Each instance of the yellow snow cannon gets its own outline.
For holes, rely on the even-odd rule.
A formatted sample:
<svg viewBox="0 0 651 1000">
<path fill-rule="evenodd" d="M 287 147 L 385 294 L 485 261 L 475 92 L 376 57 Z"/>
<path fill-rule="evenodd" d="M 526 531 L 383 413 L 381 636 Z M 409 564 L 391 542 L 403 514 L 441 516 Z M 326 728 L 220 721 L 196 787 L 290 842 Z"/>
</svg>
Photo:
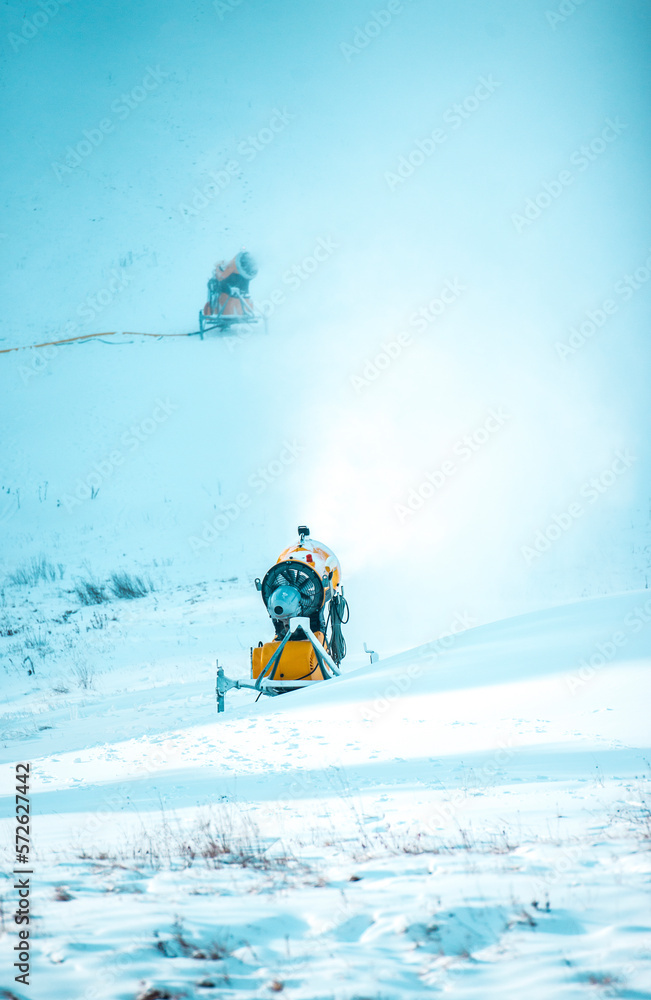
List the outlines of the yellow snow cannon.
<svg viewBox="0 0 651 1000">
<path fill-rule="evenodd" d="M 259 644 L 251 649 L 251 682 L 228 679 L 218 663 L 216 691 L 219 712 L 224 711 L 224 695 L 232 688 L 250 688 L 262 694 L 272 696 L 295 690 L 337 675 L 346 650 L 341 626 L 348 621 L 349 613 L 343 590 L 339 560 L 327 546 L 309 537 L 309 529 L 305 526 L 298 526 L 299 542 L 283 551 L 262 579 L 256 579 L 255 583 L 274 625 L 275 632 L 274 641 Z"/>
</svg>

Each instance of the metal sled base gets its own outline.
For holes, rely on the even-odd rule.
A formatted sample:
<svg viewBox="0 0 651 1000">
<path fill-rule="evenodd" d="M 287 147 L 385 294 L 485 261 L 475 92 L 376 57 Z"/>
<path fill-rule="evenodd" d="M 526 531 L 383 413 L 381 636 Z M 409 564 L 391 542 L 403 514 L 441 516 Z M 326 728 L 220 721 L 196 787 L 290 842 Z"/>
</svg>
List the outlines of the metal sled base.
<svg viewBox="0 0 651 1000">
<path fill-rule="evenodd" d="M 217 660 L 216 695 L 218 713 L 224 712 L 224 697 L 229 690 L 247 688 L 268 696 L 274 696 L 318 683 L 313 680 L 288 680 L 274 679 L 284 647 L 293 635 L 300 627 L 311 644 L 324 679 L 329 679 L 340 674 L 338 666 L 310 628 L 309 618 L 297 617 L 290 619 L 287 633 L 269 661 L 255 681 L 234 680 L 226 676 L 223 669 Z"/>
<path fill-rule="evenodd" d="M 225 334 L 237 332 L 237 328 L 243 326 L 255 326 L 262 324 L 265 333 L 267 333 L 266 317 L 255 310 L 250 300 L 240 294 L 237 289 L 231 289 L 231 294 L 226 300 L 209 314 L 205 315 L 202 309 L 199 314 L 199 335 L 202 340 L 207 331 L 214 331 Z M 234 298 L 240 302 L 241 312 L 224 312 Z"/>
<path fill-rule="evenodd" d="M 217 315 L 207 316 L 200 312 L 199 317 L 199 329 L 198 334 L 202 340 L 205 334 L 211 331 L 223 334 L 237 334 L 242 327 L 253 327 L 261 325 L 265 334 L 267 333 L 267 328 L 266 319 L 261 315 L 257 314 L 240 316 L 224 315 L 219 316 Z"/>
</svg>

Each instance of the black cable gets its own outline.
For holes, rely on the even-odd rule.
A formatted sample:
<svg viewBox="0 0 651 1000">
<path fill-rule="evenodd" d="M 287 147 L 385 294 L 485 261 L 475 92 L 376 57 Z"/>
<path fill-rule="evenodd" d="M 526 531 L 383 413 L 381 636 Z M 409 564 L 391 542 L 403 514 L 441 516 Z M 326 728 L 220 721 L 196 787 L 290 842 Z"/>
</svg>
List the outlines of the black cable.
<svg viewBox="0 0 651 1000">
<path fill-rule="evenodd" d="M 346 624 L 349 620 L 350 615 L 349 611 L 349 607 L 344 597 L 339 595 L 335 595 L 331 598 L 328 614 L 328 620 L 326 626 L 326 632 L 329 626 L 331 630 L 329 642 L 331 656 L 338 666 L 346 654 L 346 645 L 341 628 L 341 624 Z"/>
</svg>

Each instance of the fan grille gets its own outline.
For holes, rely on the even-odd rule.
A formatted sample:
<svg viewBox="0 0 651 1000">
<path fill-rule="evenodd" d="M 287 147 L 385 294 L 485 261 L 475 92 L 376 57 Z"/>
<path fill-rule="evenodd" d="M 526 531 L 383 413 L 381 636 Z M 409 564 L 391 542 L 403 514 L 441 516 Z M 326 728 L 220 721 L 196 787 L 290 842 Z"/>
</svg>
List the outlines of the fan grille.
<svg viewBox="0 0 651 1000">
<path fill-rule="evenodd" d="M 270 568 L 262 581 L 261 590 L 262 598 L 267 608 L 270 597 L 277 588 L 283 586 L 292 586 L 299 592 L 301 599 L 301 615 L 306 617 L 321 609 L 324 593 L 322 584 L 317 573 L 310 567 L 297 561 L 288 561 L 277 564 Z"/>
</svg>

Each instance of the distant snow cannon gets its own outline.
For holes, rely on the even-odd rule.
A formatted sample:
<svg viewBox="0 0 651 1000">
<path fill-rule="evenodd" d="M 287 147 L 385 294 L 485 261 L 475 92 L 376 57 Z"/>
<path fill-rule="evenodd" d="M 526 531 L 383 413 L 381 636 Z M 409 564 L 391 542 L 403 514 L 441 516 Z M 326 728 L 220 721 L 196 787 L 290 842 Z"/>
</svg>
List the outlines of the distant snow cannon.
<svg viewBox="0 0 651 1000">
<path fill-rule="evenodd" d="M 227 262 L 221 262 L 216 265 L 214 275 L 208 280 L 208 300 L 199 315 L 199 332 L 202 340 L 205 332 L 211 330 L 223 333 L 233 332 L 238 326 L 263 324 L 266 330 L 265 318 L 255 307 L 249 295 L 249 283 L 258 273 L 257 263 L 250 252 L 242 250 Z"/>
<path fill-rule="evenodd" d="M 274 641 L 259 644 L 251 649 L 251 681 L 233 680 L 225 676 L 223 668 L 217 667 L 217 699 L 219 712 L 224 711 L 224 695 L 232 688 L 249 688 L 271 696 L 291 691 L 337 675 L 346 650 L 341 626 L 348 621 L 349 613 L 343 590 L 339 560 L 328 547 L 310 537 L 307 526 L 298 526 L 299 542 L 283 551 L 262 579 L 256 579 L 255 583 L 274 625 Z"/>
</svg>

